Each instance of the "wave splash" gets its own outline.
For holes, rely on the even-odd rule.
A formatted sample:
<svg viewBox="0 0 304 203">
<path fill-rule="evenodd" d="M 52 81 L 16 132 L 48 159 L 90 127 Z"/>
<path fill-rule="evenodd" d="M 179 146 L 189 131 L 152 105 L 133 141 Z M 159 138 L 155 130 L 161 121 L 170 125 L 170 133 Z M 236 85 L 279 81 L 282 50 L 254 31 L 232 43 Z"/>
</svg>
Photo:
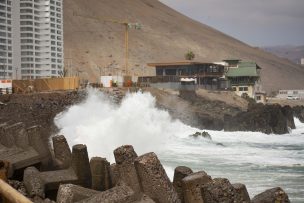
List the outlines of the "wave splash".
<svg viewBox="0 0 304 203">
<path fill-rule="evenodd" d="M 114 105 L 106 95 L 99 91 L 90 89 L 86 100 L 82 103 L 71 107 L 66 111 L 56 116 L 55 123 L 59 128 L 61 134 L 65 135 L 70 146 L 81 143 L 88 145 L 88 152 L 90 156 L 99 156 L 106 157 L 108 160 L 113 161 L 112 151 L 119 146 L 128 144 L 133 145 L 136 151 L 140 154 L 153 151 L 157 153 L 166 150 L 168 143 L 172 142 L 178 136 L 182 136 L 187 135 L 187 132 L 194 133 L 195 129 L 185 125 L 179 121 L 171 119 L 170 115 L 166 111 L 157 109 L 155 99 L 150 93 L 129 93 L 123 100 L 120 105 Z"/>
<path fill-rule="evenodd" d="M 201 138 L 194 139 L 188 136 L 200 130 L 186 125 L 177 120 L 173 120 L 167 112 L 156 107 L 156 100 L 150 93 L 128 93 L 120 105 L 114 105 L 108 97 L 99 91 L 90 89 L 86 100 L 82 103 L 73 106 L 55 117 L 55 123 L 60 130 L 60 134 L 65 135 L 70 146 L 81 143 L 87 145 L 89 156 L 102 156 L 114 163 L 113 150 L 119 146 L 128 144 L 133 145 L 135 150 L 139 155 L 153 151 L 158 155 L 168 174 L 172 179 L 174 167 L 181 165 L 187 165 L 195 171 L 204 170 L 213 177 L 227 177 L 232 183 L 240 182 L 245 183 L 250 194 L 254 195 L 272 187 L 280 186 L 285 189 L 293 202 L 303 202 L 304 198 L 301 192 L 304 188 L 304 124 L 295 118 L 296 129 L 287 135 L 268 135 L 256 132 L 238 132 L 208 131 L 213 140 Z"/>
</svg>

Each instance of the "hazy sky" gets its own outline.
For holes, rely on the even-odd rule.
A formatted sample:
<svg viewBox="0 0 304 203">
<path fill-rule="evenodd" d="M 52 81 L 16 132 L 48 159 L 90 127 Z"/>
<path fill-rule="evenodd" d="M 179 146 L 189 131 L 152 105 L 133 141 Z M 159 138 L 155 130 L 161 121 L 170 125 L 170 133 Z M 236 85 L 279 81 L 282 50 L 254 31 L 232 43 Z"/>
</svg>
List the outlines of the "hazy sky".
<svg viewBox="0 0 304 203">
<path fill-rule="evenodd" d="M 190 17 L 194 19 L 217 29 L 225 33 L 253 46 L 278 45 L 304 45 L 304 0 L 159 0 L 162 2 Z"/>
</svg>

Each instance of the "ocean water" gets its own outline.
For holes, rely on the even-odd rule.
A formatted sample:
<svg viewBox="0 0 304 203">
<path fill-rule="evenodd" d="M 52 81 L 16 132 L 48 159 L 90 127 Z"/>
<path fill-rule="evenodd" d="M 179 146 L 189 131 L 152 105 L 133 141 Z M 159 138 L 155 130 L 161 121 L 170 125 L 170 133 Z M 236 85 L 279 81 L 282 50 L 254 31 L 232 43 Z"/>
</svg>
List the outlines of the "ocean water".
<svg viewBox="0 0 304 203">
<path fill-rule="evenodd" d="M 190 167 L 195 171 L 203 170 L 214 178 L 219 177 L 228 178 L 231 183 L 245 183 L 251 197 L 267 189 L 279 186 L 283 188 L 289 195 L 291 202 L 304 203 L 304 124 L 295 118 L 297 129 L 286 135 L 270 135 L 254 132 L 228 132 L 207 130 L 211 136 L 212 140 L 188 137 L 199 130 L 188 126 L 177 120 L 173 120 L 168 113 L 155 107 L 155 98 L 148 93 L 129 93 L 119 105 L 113 104 L 107 96 L 96 90 L 90 90 L 87 99 L 82 103 L 71 107 L 66 111 L 57 115 L 54 122 L 61 130 L 60 134 L 65 135 L 70 146 L 81 143 L 88 146 L 89 157 L 97 156 L 106 157 L 110 162 L 114 162 L 113 150 L 121 145 L 132 144 L 138 155 L 152 151 L 156 153 L 167 171 L 168 176 L 172 179 L 174 168 L 182 165 Z"/>
</svg>

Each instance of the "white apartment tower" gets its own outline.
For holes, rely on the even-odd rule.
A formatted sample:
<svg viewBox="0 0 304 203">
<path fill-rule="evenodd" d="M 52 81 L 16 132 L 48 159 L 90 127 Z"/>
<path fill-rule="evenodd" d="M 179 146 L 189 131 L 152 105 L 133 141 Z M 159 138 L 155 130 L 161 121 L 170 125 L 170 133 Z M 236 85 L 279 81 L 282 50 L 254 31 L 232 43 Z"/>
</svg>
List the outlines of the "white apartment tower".
<svg viewBox="0 0 304 203">
<path fill-rule="evenodd" d="M 12 15 L 12 9 L 11 0 L 0 0 L 0 79 L 7 79 L 12 78 L 13 73 L 12 60 L 12 23 L 11 19 Z"/>
<path fill-rule="evenodd" d="M 7 57 L 6 74 L 15 79 L 32 79 L 50 77 L 57 77 L 63 74 L 63 19 L 62 0 L 0 0 L 0 6 L 4 5 L 6 9 L 6 22 L 7 32 L 2 35 L 6 35 L 6 47 L 4 53 Z M 0 11 L 5 10 L 1 7 Z M 0 23 L 1 21 L 1 13 L 0 15 Z M 0 31 L 0 36 L 3 34 Z"/>
</svg>

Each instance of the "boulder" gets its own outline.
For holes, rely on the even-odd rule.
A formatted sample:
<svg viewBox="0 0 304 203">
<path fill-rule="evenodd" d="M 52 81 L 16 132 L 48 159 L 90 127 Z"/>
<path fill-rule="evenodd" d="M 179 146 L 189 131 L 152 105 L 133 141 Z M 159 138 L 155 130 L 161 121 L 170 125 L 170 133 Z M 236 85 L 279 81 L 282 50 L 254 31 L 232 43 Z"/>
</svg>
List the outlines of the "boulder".
<svg viewBox="0 0 304 203">
<path fill-rule="evenodd" d="M 192 137 L 197 138 L 198 137 L 202 137 L 208 139 L 212 140 L 211 139 L 211 136 L 208 132 L 205 131 L 201 132 L 197 132 L 189 136 Z"/>
<path fill-rule="evenodd" d="M 245 202 L 250 202 L 250 197 L 248 193 L 247 189 L 245 185 L 240 183 L 237 183 L 232 185 L 234 187 L 236 191 L 242 198 Z"/>
<path fill-rule="evenodd" d="M 293 115 L 299 119 L 303 124 L 304 122 L 304 106 L 296 106 L 292 108 L 293 112 Z"/>
<path fill-rule="evenodd" d="M 279 187 L 277 187 L 265 191 L 257 195 L 252 199 L 252 203 L 290 203 L 289 197 L 288 196 L 285 192 L 284 190 Z"/>
</svg>

